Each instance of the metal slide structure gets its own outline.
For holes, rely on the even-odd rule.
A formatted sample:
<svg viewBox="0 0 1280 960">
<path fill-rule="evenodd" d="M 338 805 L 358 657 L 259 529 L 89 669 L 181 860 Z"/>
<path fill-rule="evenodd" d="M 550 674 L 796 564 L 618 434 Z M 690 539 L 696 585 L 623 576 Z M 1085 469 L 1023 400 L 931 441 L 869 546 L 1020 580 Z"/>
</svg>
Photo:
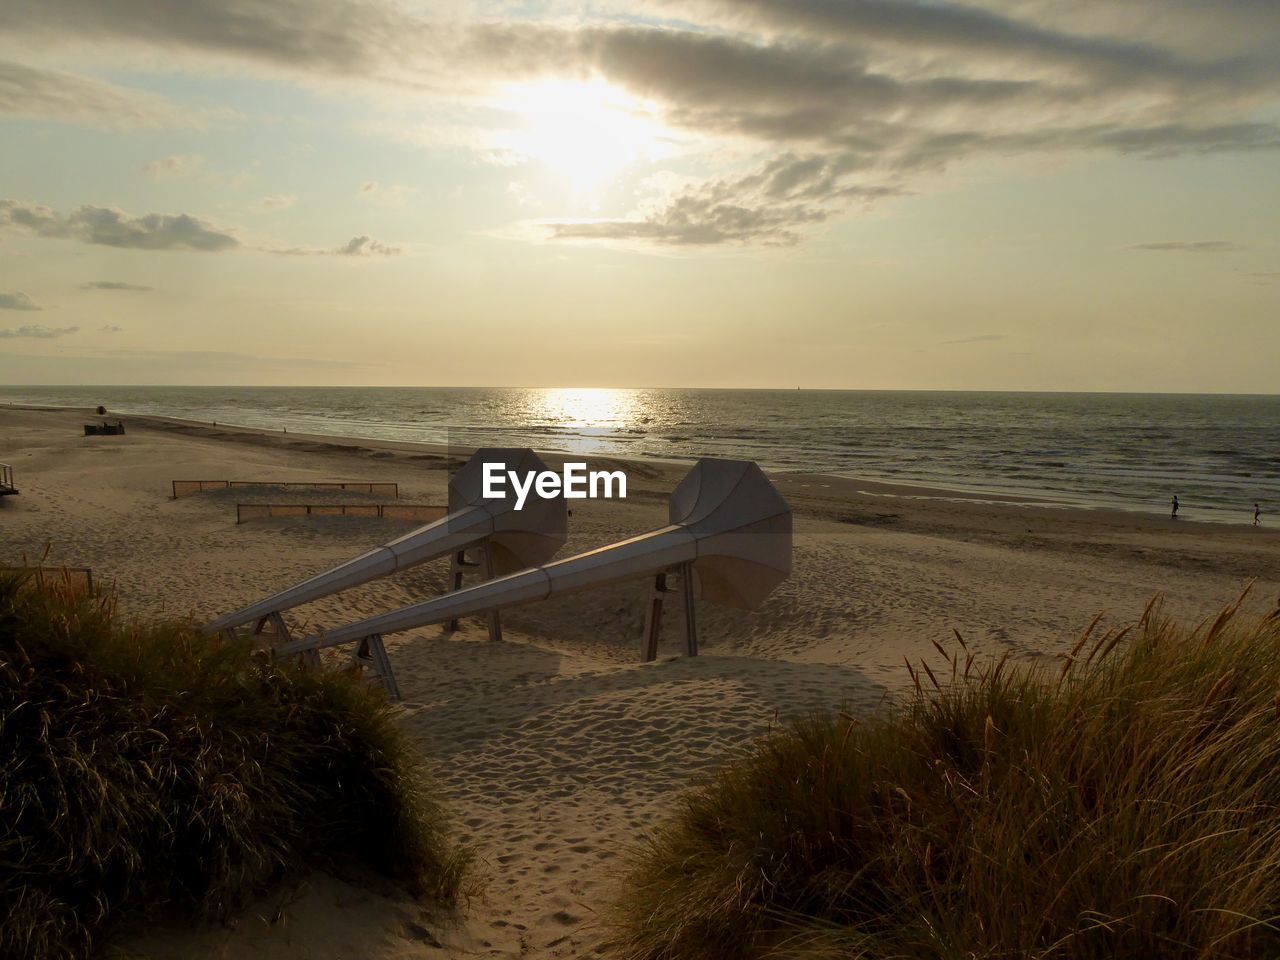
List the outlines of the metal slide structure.
<svg viewBox="0 0 1280 960">
<path fill-rule="evenodd" d="M 490 578 L 548 561 L 563 545 L 567 536 L 567 510 L 563 496 L 541 497 L 532 492 L 519 511 L 511 484 L 504 484 L 505 495 L 495 498 L 483 497 L 483 464 L 497 464 L 524 477 L 546 471 L 546 465 L 531 449 L 487 448 L 477 450 L 450 481 L 447 516 L 268 597 L 220 617 L 203 627 L 206 633 L 230 632 L 245 624 L 255 623 L 254 633 L 260 633 L 269 622 L 276 627 L 278 653 L 291 641 L 281 612 L 445 555 L 452 556 L 451 589 L 461 588 L 466 549 L 479 549 L 483 576 Z M 392 694 L 396 696 L 395 680 L 379 637 L 360 644 L 355 657 L 379 676 Z M 500 623 L 495 610 L 490 619 L 491 636 L 500 638 Z"/>
<path fill-rule="evenodd" d="M 697 655 L 695 587 L 704 600 L 754 610 L 791 571 L 792 517 L 789 506 L 754 461 L 700 459 L 671 495 L 668 525 L 648 533 L 546 565 L 531 568 L 280 646 L 280 653 L 309 653 L 347 643 L 380 644 L 384 635 L 531 602 L 573 591 L 634 579 L 653 577 L 655 590 L 646 619 L 643 660 L 655 660 L 665 578 L 674 572 L 681 580 L 687 653 Z"/>
</svg>

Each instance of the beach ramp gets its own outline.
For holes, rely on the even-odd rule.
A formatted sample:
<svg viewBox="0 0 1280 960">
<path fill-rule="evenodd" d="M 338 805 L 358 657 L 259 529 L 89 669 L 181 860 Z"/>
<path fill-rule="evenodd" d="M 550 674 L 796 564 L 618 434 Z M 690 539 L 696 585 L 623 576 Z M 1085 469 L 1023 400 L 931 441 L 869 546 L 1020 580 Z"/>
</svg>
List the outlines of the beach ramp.
<svg viewBox="0 0 1280 960">
<path fill-rule="evenodd" d="M 695 597 L 744 609 L 756 608 L 791 571 L 792 517 L 789 506 L 755 462 L 711 459 L 700 459 L 671 495 L 668 524 L 651 532 L 547 565 L 534 567 L 281 646 L 281 653 L 308 652 L 348 643 L 365 644 L 384 635 L 515 605 L 541 601 L 557 595 L 633 579 L 653 578 L 654 590 L 647 613 L 642 660 L 655 660 L 667 576 L 674 574 L 680 579 L 687 653 L 698 654 Z"/>
<path fill-rule="evenodd" d="M 483 476 L 484 464 L 500 464 L 504 470 L 526 477 L 546 471 L 545 463 L 531 450 L 516 448 L 480 448 L 450 481 L 446 516 L 279 592 L 224 615 L 204 626 L 207 634 L 229 631 L 253 622 L 258 633 L 269 623 L 275 625 L 278 641 L 289 641 L 288 632 L 281 617 L 281 612 L 439 557 L 452 556 L 451 587 L 461 588 L 466 549 L 479 550 L 483 575 L 490 578 L 548 561 L 563 545 L 567 536 L 567 512 L 564 498 L 530 495 L 519 510 L 512 485 L 504 485 L 502 496 L 485 498 Z M 358 656 L 369 659 L 390 689 L 395 688 L 380 640 L 361 645 Z M 490 621 L 491 636 L 500 637 L 500 625 L 495 612 Z"/>
</svg>

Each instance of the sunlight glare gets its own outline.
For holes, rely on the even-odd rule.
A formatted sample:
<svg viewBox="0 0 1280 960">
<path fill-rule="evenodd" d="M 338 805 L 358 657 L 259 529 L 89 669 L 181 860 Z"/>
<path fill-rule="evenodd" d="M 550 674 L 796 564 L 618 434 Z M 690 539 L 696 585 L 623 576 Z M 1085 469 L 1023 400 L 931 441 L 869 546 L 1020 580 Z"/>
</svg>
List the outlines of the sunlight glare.
<svg viewBox="0 0 1280 960">
<path fill-rule="evenodd" d="M 593 193 L 608 185 L 624 168 L 639 162 L 657 160 L 671 152 L 669 140 L 657 119 L 655 108 L 598 79 L 587 81 L 544 80 L 508 88 L 500 104 L 519 118 L 517 127 L 500 134 L 498 146 L 521 158 L 535 160 L 569 181 L 576 192 Z"/>
<path fill-rule="evenodd" d="M 635 391 L 604 388 L 552 388 L 542 391 L 543 416 L 550 422 L 567 427 L 594 429 L 604 431 L 626 427 L 633 413 L 636 399 Z"/>
</svg>

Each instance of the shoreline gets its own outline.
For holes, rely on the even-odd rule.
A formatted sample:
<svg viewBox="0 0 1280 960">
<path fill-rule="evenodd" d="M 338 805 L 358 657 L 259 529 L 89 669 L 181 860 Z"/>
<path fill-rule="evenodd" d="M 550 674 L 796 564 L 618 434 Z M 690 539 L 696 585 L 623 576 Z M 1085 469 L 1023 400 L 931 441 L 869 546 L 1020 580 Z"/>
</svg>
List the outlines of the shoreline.
<svg viewBox="0 0 1280 960">
<path fill-rule="evenodd" d="M 764 470 L 774 481 L 793 481 L 799 478 L 832 481 L 861 495 L 890 501 L 918 500 L 992 506 L 1007 509 L 1067 511 L 1102 518 L 1125 518 L 1192 527 L 1255 529 L 1250 521 L 1185 515 L 1174 521 L 1161 512 L 1109 502 L 1090 503 L 1059 498 L 1050 493 L 1013 492 L 1008 489 L 939 484 L 931 481 L 893 480 L 841 471 Z M 209 431 L 246 438 L 277 439 L 363 450 L 441 456 L 469 455 L 477 448 L 413 440 L 402 440 L 333 433 L 303 433 L 218 421 L 207 421 L 157 414 L 115 413 L 108 411 L 104 418 L 130 419 L 159 429 L 201 431 L 212 439 L 224 439 L 210 435 Z M 573 458 L 596 464 L 625 465 L 642 476 L 657 470 L 689 469 L 695 459 L 580 454 L 532 446 L 536 453 L 558 464 Z M 72 413 L 89 417 L 100 417 L 92 407 L 54 406 L 9 402 L 3 408 L 35 412 Z M 1184 511 L 1197 509 L 1184 505 Z"/>
</svg>

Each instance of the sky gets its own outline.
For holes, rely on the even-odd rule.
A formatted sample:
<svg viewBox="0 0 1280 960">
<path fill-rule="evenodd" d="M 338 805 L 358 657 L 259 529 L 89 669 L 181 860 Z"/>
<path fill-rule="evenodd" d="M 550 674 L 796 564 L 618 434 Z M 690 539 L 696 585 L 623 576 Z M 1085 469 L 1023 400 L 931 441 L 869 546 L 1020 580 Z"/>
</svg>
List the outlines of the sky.
<svg viewBox="0 0 1280 960">
<path fill-rule="evenodd" d="M 778 387 L 1276 393 L 1280 382 L 1280 3 L 1269 0 L 735 0 L 404 2 L 380 0 L 4 0 L 0 23 L 0 383 Z"/>
</svg>

